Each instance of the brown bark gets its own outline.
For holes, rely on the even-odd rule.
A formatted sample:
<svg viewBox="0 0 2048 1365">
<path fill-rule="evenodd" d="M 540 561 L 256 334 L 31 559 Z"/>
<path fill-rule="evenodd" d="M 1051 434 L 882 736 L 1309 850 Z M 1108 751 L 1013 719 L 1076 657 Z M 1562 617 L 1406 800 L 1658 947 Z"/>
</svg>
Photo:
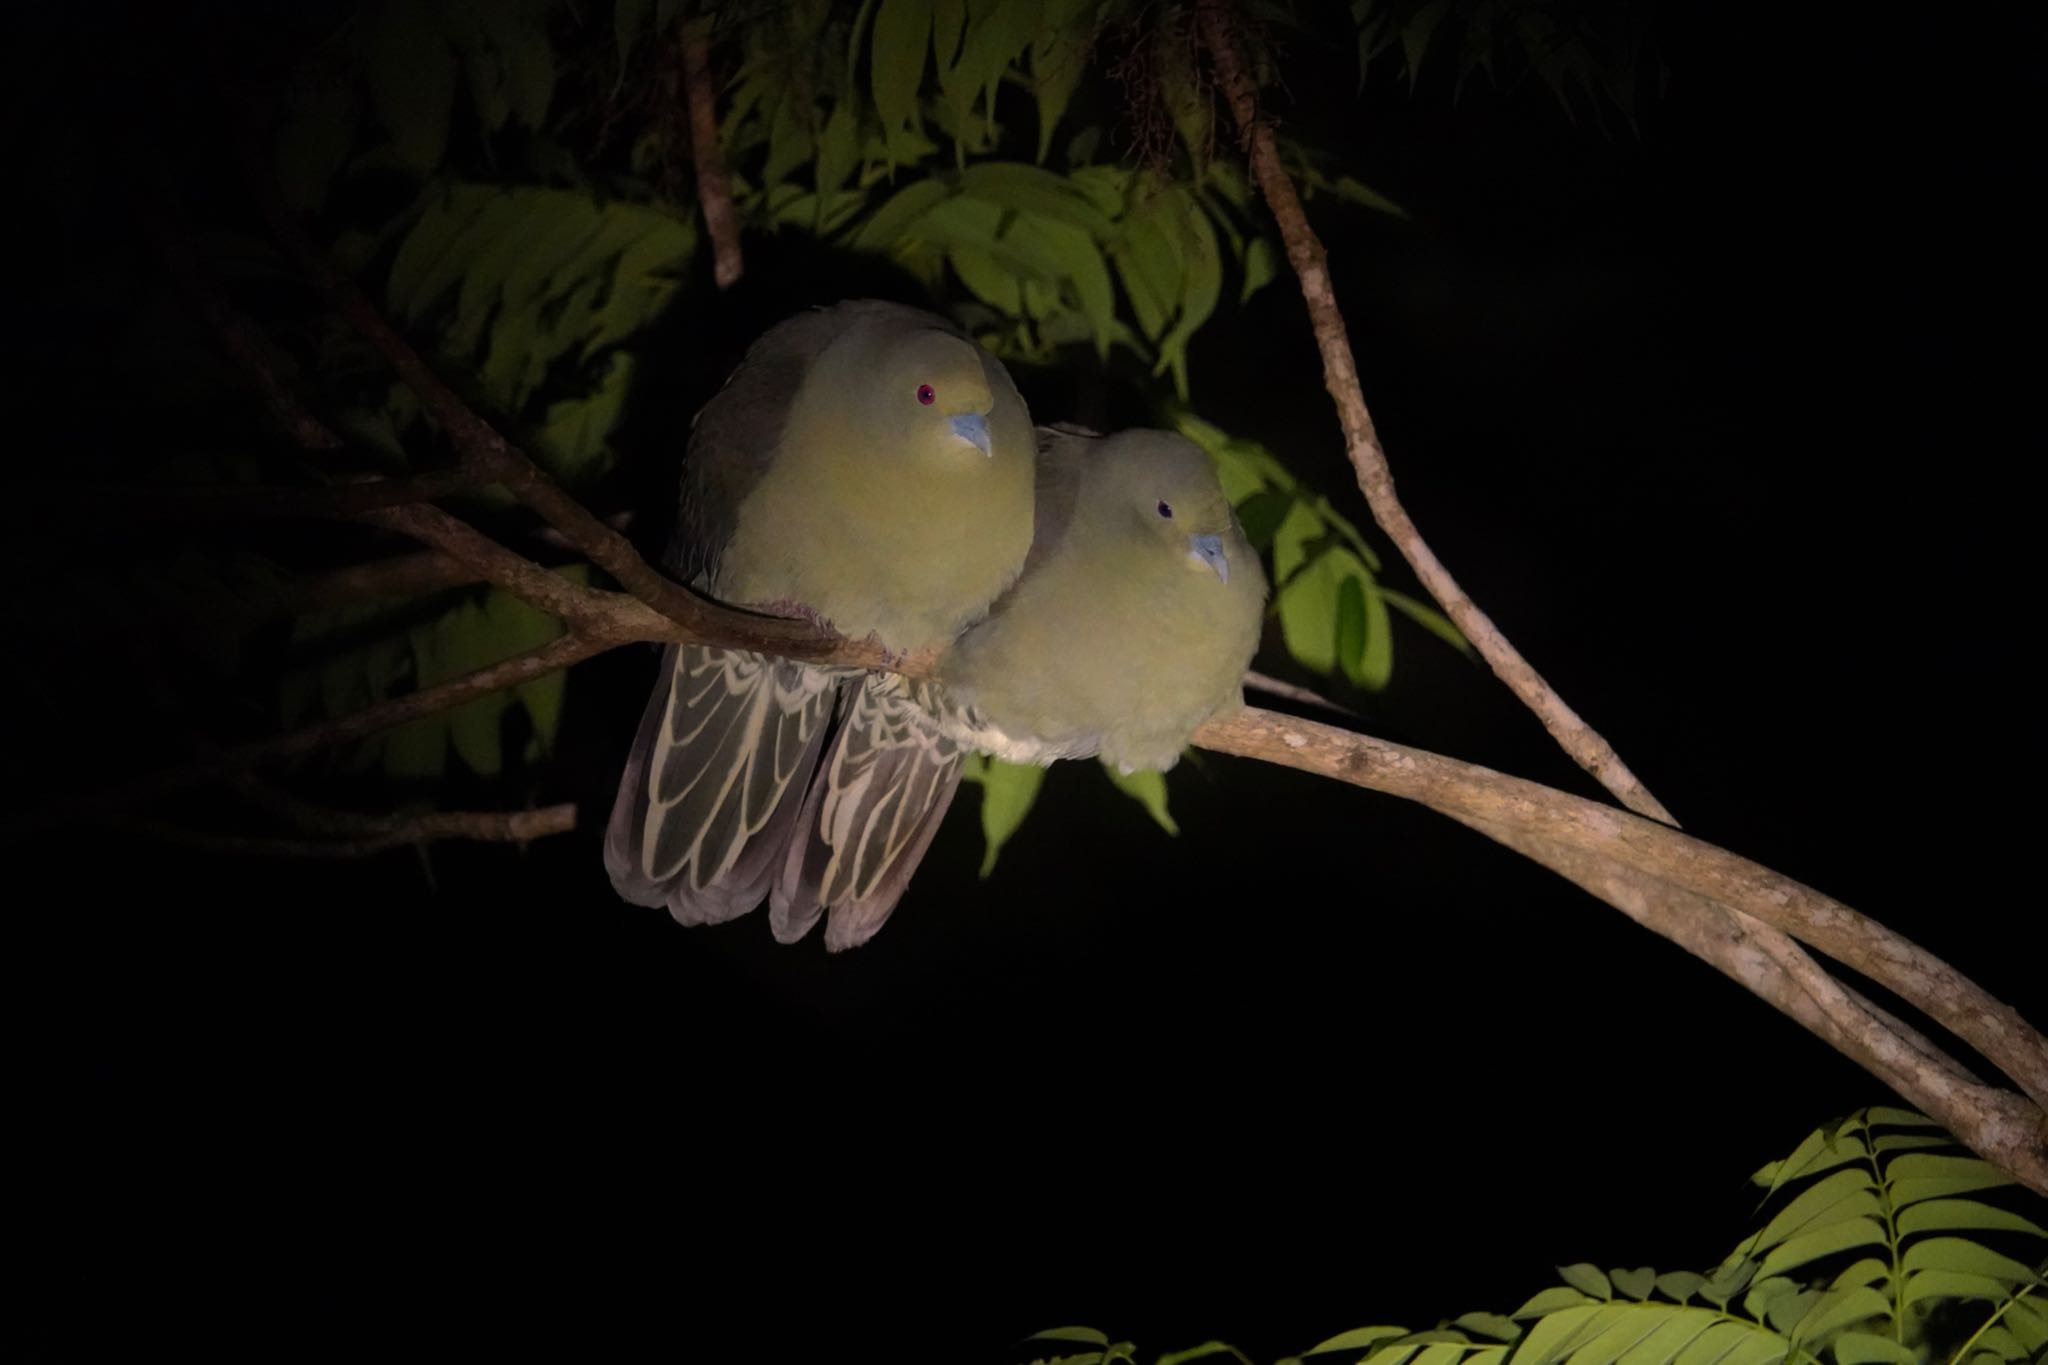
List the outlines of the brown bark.
<svg viewBox="0 0 2048 1365">
<path fill-rule="evenodd" d="M 738 224 L 719 138 L 715 108 L 716 88 L 710 71 L 708 21 L 694 20 L 684 22 L 678 40 L 698 196 L 714 255 L 714 278 L 718 289 L 727 289 L 741 278 L 743 267 Z"/>
</svg>

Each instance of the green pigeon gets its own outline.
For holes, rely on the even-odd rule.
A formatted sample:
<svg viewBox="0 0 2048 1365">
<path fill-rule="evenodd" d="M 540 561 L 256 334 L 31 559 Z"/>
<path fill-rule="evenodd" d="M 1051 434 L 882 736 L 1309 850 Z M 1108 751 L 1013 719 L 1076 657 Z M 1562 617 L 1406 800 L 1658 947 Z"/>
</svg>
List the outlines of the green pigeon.
<svg viewBox="0 0 2048 1365">
<path fill-rule="evenodd" d="M 1060 426 L 1039 431 L 1035 539 L 1024 573 L 983 622 L 968 630 L 939 662 L 936 684 L 921 689 L 924 703 L 951 739 L 1010 761 L 1040 763 L 1096 755 L 1126 771 L 1169 769 L 1203 721 L 1241 705 L 1241 682 L 1259 639 L 1268 586 L 1258 557 L 1243 535 L 1207 454 L 1189 440 L 1169 431 L 1131 430 L 1104 437 Z"/>
<path fill-rule="evenodd" d="M 668 570 L 704 594 L 733 606 L 808 618 L 851 638 L 871 637 L 898 654 L 948 642 L 981 616 L 1018 576 L 1033 538 L 1034 433 L 1024 404 L 1004 367 L 940 316 L 894 304 L 861 300 L 800 314 L 767 331 L 693 423 Z M 955 792 L 963 760 L 959 743 L 938 732 L 897 677 L 691 644 L 670 645 L 623 774 L 607 830 L 604 859 L 615 890 L 630 903 L 664 906 L 684 925 L 726 921 L 769 899 L 771 928 L 781 941 L 796 941 L 827 911 L 827 948 L 847 948 L 871 936 L 894 906 Z"/>
</svg>

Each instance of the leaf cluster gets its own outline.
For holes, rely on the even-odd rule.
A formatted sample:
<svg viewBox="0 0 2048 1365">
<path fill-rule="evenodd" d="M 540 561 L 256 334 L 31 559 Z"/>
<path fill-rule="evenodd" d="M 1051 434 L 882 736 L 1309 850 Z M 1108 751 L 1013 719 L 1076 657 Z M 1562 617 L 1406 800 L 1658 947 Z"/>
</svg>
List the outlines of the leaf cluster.
<svg viewBox="0 0 2048 1365">
<path fill-rule="evenodd" d="M 2024 1365 L 2048 1354 L 2048 1239 L 2038 1202 L 1920 1114 L 1878 1105 L 1810 1134 L 1789 1156 L 1755 1173 L 1769 1218 L 1708 1273 L 1571 1264 L 1559 1268 L 1561 1284 L 1539 1291 L 1511 1313 L 1471 1312 L 1419 1332 L 1400 1326 L 1365 1326 L 1333 1336 L 1277 1365 Z M 1140 1360 L 1135 1347 L 1091 1328 L 1070 1326 L 1039 1334 L 1025 1344 L 1035 1365 L 1103 1365 Z M 1221 1342 L 1153 1357 L 1153 1365 L 1249 1359 Z"/>
</svg>

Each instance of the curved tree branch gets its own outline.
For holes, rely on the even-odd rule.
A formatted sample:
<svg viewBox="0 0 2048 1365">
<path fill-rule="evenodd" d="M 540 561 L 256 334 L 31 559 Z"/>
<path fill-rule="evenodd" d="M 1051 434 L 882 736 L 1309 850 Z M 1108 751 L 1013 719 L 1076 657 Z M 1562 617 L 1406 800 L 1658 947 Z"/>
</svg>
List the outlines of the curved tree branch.
<svg viewBox="0 0 2048 1365">
<path fill-rule="evenodd" d="M 1506 685 L 1530 708 L 1566 752 L 1629 808 L 1671 825 L 1678 823 L 1624 764 L 1610 744 L 1570 708 L 1462 589 L 1425 542 L 1396 495 L 1392 474 L 1364 399 L 1344 320 L 1337 305 L 1324 247 L 1308 223 L 1298 194 L 1281 163 L 1271 125 L 1259 115 L 1257 86 L 1248 72 L 1236 31 L 1236 15 L 1228 0 L 1199 0 L 1199 21 L 1203 40 L 1242 137 L 1253 174 L 1277 223 L 1309 312 L 1324 367 L 1326 388 L 1333 398 L 1358 483 L 1377 521 L 1424 585 Z"/>
<path fill-rule="evenodd" d="M 1309 720 L 1249 710 L 1206 724 L 1194 737 L 1201 747 L 1290 766 L 1409 799 L 1461 818 L 1468 816 L 1609 859 L 1697 893 L 1833 955 L 1893 991 L 1977 1049 L 2041 1104 L 2048 1093 L 2048 1042 L 2010 1007 L 1913 942 L 1797 881 L 1649 819 L 1491 770 Z"/>
</svg>

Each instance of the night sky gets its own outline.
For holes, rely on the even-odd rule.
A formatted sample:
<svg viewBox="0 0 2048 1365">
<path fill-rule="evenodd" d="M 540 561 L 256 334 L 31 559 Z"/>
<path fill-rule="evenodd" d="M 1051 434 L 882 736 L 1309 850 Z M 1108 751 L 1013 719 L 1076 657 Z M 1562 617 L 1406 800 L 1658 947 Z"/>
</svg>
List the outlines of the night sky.
<svg viewBox="0 0 2048 1365">
<path fill-rule="evenodd" d="M 113 828 L 42 833 L 11 851 L 44 888 L 17 903 L 19 991 L 38 1006 L 25 1042 L 57 1082 L 47 1121 L 72 1250 L 52 1259 L 81 1312 L 51 1322 L 48 1358 L 89 1355 L 94 1334 L 130 1328 L 239 1355 L 341 1341 L 466 1350 L 559 1341 L 595 1355 L 652 1329 L 683 1359 L 995 1361 L 1033 1328 L 1085 1321 L 1158 1352 L 1221 1336 L 1263 1361 L 1369 1321 L 1425 1326 L 1470 1309 L 1510 1310 L 1567 1262 L 1709 1268 L 1750 1228 L 1746 1175 L 1828 1119 L 1895 1096 L 1731 982 L 1539 868 L 1418 807 L 1300 774 L 1199 753 L 1172 774 L 1173 840 L 1083 763 L 1062 767 L 986 882 L 973 792 L 964 793 L 889 927 L 853 954 L 775 945 L 762 915 L 692 932 L 614 899 L 598 857 L 601 824 L 655 659 L 635 647 L 577 668 L 550 799 L 582 802 L 585 828 L 526 849 L 448 846 L 339 865 L 233 860 L 165 849 Z M 2041 1022 L 2043 930 L 2034 858 L 2042 754 L 2037 646 L 2038 226 L 2018 206 L 2041 189 L 2021 85 L 2001 68 L 2018 37 L 1989 26 L 1907 29 L 1868 14 L 1810 27 L 1766 7 L 1662 16 L 1667 86 L 1633 132 L 1476 80 L 1454 105 L 1444 75 L 1348 101 L 1349 54 L 1283 51 L 1282 119 L 1346 143 L 1360 178 L 1412 209 L 1408 223 L 1316 201 L 1368 394 L 1408 509 L 1464 586 L 1692 832 L 1803 880 L 1913 936 Z M 1203 415 L 1269 445 L 1363 522 L 1291 276 L 1202 331 L 1190 367 Z M 1592 796 L 1599 793 L 1484 670 L 1402 626 L 1390 688 L 1337 695 L 1375 733 Z M 660 487 L 660 435 L 642 413 L 641 477 Z M 738 332 L 767 285 L 708 324 Z M 30 806 L 53 780 L 28 769 L 15 785 Z M 1062 393 L 1058 376 L 1023 376 L 1028 397 Z"/>
</svg>

